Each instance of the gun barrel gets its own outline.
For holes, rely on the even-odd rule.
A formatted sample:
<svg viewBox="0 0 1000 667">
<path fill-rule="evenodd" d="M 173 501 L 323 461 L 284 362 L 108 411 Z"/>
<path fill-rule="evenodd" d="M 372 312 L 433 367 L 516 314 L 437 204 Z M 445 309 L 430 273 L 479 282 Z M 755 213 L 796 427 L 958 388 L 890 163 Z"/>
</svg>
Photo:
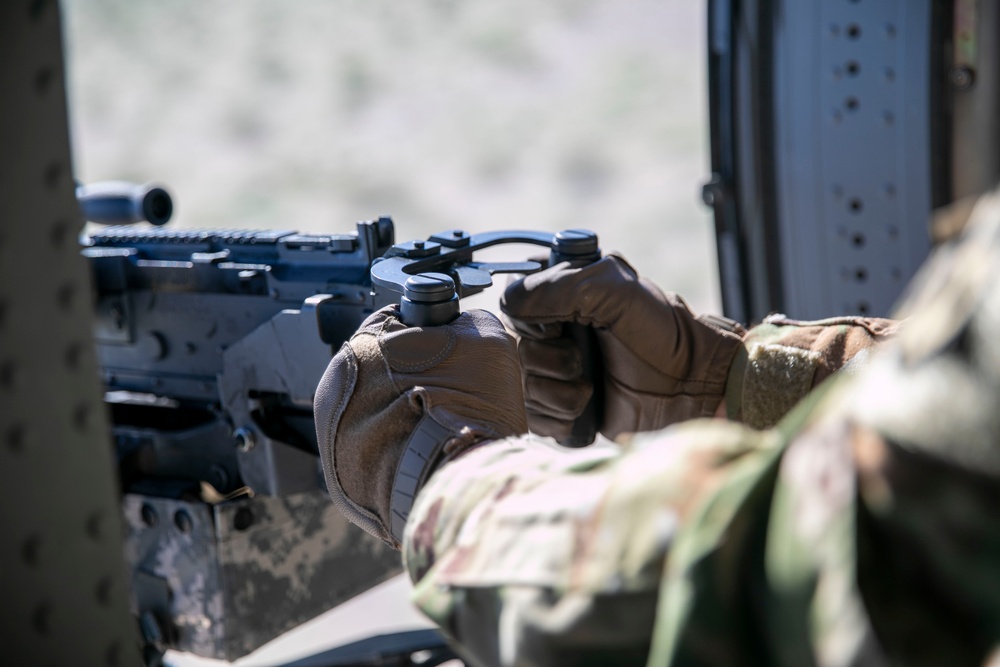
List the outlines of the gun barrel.
<svg viewBox="0 0 1000 667">
<path fill-rule="evenodd" d="M 153 184 L 137 184 L 119 181 L 106 181 L 77 187 L 76 196 L 82 213 L 85 219 L 91 222 L 110 225 L 119 225 L 147 221 L 154 225 L 162 225 L 170 220 L 173 210 L 173 204 L 169 193 L 161 187 Z"/>
</svg>

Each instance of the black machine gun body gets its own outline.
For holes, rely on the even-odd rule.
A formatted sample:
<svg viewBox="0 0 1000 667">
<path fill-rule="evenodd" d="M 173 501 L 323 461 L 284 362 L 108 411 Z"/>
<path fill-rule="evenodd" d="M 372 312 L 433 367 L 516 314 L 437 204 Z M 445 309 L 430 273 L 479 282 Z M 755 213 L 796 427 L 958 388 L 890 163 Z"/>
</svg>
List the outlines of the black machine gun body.
<svg viewBox="0 0 1000 667">
<path fill-rule="evenodd" d="M 245 484 L 259 493 L 279 495 L 317 487 L 316 444 L 311 412 L 314 389 L 334 349 L 347 339 L 365 317 L 383 304 L 373 294 L 368 272 L 372 262 L 392 245 L 394 232 L 390 218 L 359 223 L 355 234 L 308 235 L 285 231 L 182 230 L 110 227 L 90 236 L 83 253 L 91 262 L 97 295 L 95 330 L 100 361 L 116 427 L 130 422 L 130 412 L 148 422 L 151 400 L 137 400 L 137 396 L 155 397 L 153 404 L 201 412 L 207 422 L 217 422 L 209 437 L 216 442 L 219 430 L 226 430 L 227 456 L 215 456 L 215 469 L 207 479 L 223 495 Z M 153 476 L 173 480 L 185 465 L 190 473 L 201 466 L 184 460 L 189 447 L 172 447 L 170 470 L 151 470 Z"/>
<path fill-rule="evenodd" d="M 384 304 L 372 291 L 369 266 L 395 242 L 392 220 L 384 218 L 358 224 L 354 234 L 301 234 L 291 231 L 192 230 L 119 226 L 102 228 L 84 239 L 83 253 L 91 268 L 95 297 L 95 335 L 120 477 L 133 602 L 151 665 L 168 648 L 231 661 L 395 574 L 401 569 L 398 554 L 350 525 L 328 500 L 320 470 L 312 408 L 314 390 L 334 351 L 372 311 Z M 96 207 L 107 222 L 134 216 L 142 199 L 118 187 Z M 97 196 L 81 204 L 89 219 Z"/>
</svg>

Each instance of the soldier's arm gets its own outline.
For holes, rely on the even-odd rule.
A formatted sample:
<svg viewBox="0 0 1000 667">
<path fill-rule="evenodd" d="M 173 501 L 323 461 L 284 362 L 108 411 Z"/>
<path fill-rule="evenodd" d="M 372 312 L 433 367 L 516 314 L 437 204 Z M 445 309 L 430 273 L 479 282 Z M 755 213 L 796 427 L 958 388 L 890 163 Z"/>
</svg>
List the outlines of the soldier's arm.
<svg viewBox="0 0 1000 667">
<path fill-rule="evenodd" d="M 811 395 L 774 429 L 759 431 L 721 420 L 698 420 L 639 437 L 621 449 L 558 451 L 539 439 L 519 438 L 483 444 L 438 470 L 420 495 L 404 536 L 405 563 L 415 584 L 414 601 L 478 664 L 672 664 L 685 665 L 982 664 L 1000 637 L 1000 520 L 993 509 L 1000 500 L 1000 421 L 993 406 L 1000 393 L 1000 365 L 986 361 L 997 349 L 982 317 L 931 336 L 914 334 L 891 347 L 858 377 L 842 376 Z M 989 309 L 1000 313 L 1000 298 Z"/>
<path fill-rule="evenodd" d="M 653 639 L 665 569 L 671 560 L 691 557 L 692 549 L 725 550 L 734 571 L 727 575 L 725 598 L 742 600 L 739 566 L 752 540 L 723 538 L 741 532 L 734 524 L 756 514 L 747 507 L 759 503 L 780 449 L 778 437 L 719 420 L 691 422 L 659 434 L 638 437 L 625 447 L 559 451 L 548 441 L 527 436 L 484 444 L 441 468 L 422 491 L 407 526 L 404 542 L 405 563 L 415 584 L 414 602 L 449 634 L 475 665 L 545 664 L 645 664 Z M 738 664 L 749 648 L 720 629 L 714 640 L 720 665 Z M 751 610 L 732 608 L 728 620 L 737 627 Z"/>
<path fill-rule="evenodd" d="M 406 533 L 406 564 L 416 584 L 415 601 L 483 664 L 641 662 L 643 647 L 650 647 L 649 663 L 694 665 L 985 664 L 1000 642 L 1000 410 L 1000 349 L 996 335 L 1000 319 L 1000 198 L 994 198 L 991 223 L 956 248 L 948 248 L 923 272 L 905 315 L 911 316 L 905 332 L 857 377 L 844 376 L 813 393 L 772 430 L 760 432 L 721 422 L 693 422 L 641 438 L 621 451 L 558 453 L 523 438 L 484 445 L 440 469 L 422 493 Z M 889 331 L 858 332 L 853 322 L 806 325 L 767 323 L 790 337 L 768 337 L 767 344 L 807 351 L 844 347 L 859 334 L 867 349 Z M 820 340 L 832 331 L 836 346 L 801 344 L 803 332 Z M 821 358 L 808 374 L 810 386 L 824 378 Z"/>
</svg>

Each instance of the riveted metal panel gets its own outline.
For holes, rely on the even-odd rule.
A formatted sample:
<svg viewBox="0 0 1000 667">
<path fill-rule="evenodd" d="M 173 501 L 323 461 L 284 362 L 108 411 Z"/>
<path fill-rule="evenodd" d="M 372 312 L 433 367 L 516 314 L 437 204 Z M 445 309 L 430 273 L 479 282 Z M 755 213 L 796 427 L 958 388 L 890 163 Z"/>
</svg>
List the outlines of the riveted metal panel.
<svg viewBox="0 0 1000 667">
<path fill-rule="evenodd" d="M 774 126 L 779 238 L 771 241 L 781 243 L 782 309 L 790 316 L 808 319 L 840 314 L 888 314 L 902 289 L 929 252 L 931 200 L 931 0 L 898 0 L 875 3 L 833 0 L 811 3 L 786 0 L 778 4 L 774 36 Z"/>
<path fill-rule="evenodd" d="M 138 644 L 128 612 L 120 512 L 114 483 L 107 423 L 99 391 L 98 372 L 91 331 L 92 311 L 87 271 L 75 238 L 81 226 L 74 194 L 69 146 L 58 4 L 51 0 L 0 2 L 0 158 L 0 488 L 0 627 L 4 665 L 138 665 Z"/>
</svg>

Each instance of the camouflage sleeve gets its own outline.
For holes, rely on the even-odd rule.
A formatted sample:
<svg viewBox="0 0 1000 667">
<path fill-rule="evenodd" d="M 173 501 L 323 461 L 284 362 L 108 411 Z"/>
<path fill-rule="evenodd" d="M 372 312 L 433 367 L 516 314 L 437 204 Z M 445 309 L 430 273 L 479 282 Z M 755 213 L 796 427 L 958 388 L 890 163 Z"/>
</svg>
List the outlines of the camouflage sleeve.
<svg viewBox="0 0 1000 667">
<path fill-rule="evenodd" d="M 764 516 L 758 530 L 702 541 L 703 549 L 688 555 L 684 540 L 697 540 L 706 527 L 693 524 L 678 535 L 663 581 L 651 664 L 894 665 L 1000 665 L 1000 461 L 1000 207 L 1000 192 L 977 204 L 981 216 L 960 243 L 940 248 L 915 281 L 900 313 L 908 324 L 857 376 L 842 376 L 812 394 L 777 426 L 785 441 L 768 503 L 740 508 L 746 519 Z M 744 583 L 735 597 L 727 597 L 732 544 L 749 541 L 750 565 L 744 564 Z M 722 661 L 706 636 L 745 638 L 744 649 L 754 660 Z M 731 598 L 753 613 L 721 613 Z"/>
<path fill-rule="evenodd" d="M 841 375 L 812 392 L 771 430 L 757 431 L 727 421 L 693 421 L 655 434 L 639 436 L 622 449 L 561 451 L 533 437 L 483 445 L 439 470 L 421 492 L 404 535 L 405 563 L 415 583 L 415 602 L 459 644 L 472 665 L 600 664 L 754 666 L 1000 665 L 1000 194 L 987 200 L 988 224 L 971 227 L 966 241 L 940 251 L 922 272 L 904 311 L 907 327 L 861 373 Z M 823 326 L 847 344 L 852 332 L 821 325 L 770 324 L 780 328 Z M 808 352 L 811 345 L 787 345 Z"/>
<path fill-rule="evenodd" d="M 566 451 L 533 436 L 494 442 L 469 453 L 438 471 L 418 498 L 404 537 L 405 563 L 415 584 L 414 602 L 455 641 L 474 665 L 532 664 L 645 664 L 653 631 L 664 565 L 680 528 L 702 509 L 700 498 L 722 493 L 711 519 L 717 533 L 725 530 L 730 517 L 757 485 L 763 470 L 772 464 L 776 450 L 774 437 L 719 420 L 686 424 L 654 436 L 638 437 L 623 449 L 609 447 Z"/>
<path fill-rule="evenodd" d="M 871 350 L 897 334 L 901 323 L 883 318 L 843 317 L 814 321 L 793 320 L 781 315 L 771 315 L 744 336 L 744 344 L 731 367 L 726 393 L 727 416 L 757 429 L 768 428 L 776 424 L 806 394 L 838 370 L 855 370 L 866 364 Z"/>
</svg>

